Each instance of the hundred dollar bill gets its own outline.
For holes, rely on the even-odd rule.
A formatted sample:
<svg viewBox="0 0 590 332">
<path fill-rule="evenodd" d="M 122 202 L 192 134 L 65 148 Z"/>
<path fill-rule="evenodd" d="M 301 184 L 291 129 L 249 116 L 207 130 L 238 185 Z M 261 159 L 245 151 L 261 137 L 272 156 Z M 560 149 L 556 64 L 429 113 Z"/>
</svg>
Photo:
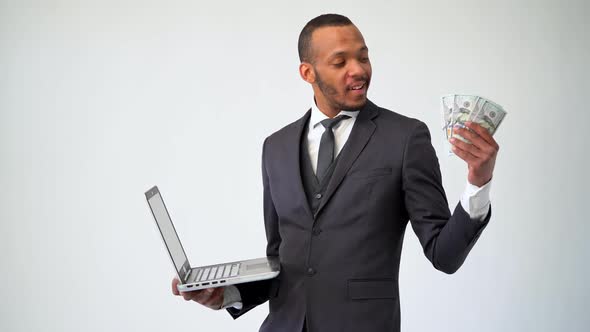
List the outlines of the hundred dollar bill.
<svg viewBox="0 0 590 332">
<path fill-rule="evenodd" d="M 483 97 L 472 95 L 463 95 L 451 94 L 442 97 L 442 125 L 446 140 L 448 155 L 454 155 L 450 139 L 454 137 L 467 143 L 471 143 L 466 139 L 452 132 L 455 127 L 461 127 L 465 128 L 465 122 L 470 121 L 478 124 L 485 128 L 492 135 L 496 132 L 507 113 L 501 106 Z"/>
<path fill-rule="evenodd" d="M 464 123 L 472 119 L 472 115 L 474 112 L 479 100 L 482 99 L 478 96 L 466 95 L 456 95 L 455 100 L 456 108 L 453 113 L 453 122 L 452 127 L 459 127 L 466 128 Z M 454 137 L 467 143 L 471 143 L 470 141 L 457 134 L 450 132 L 453 134 L 448 138 Z"/>
<path fill-rule="evenodd" d="M 443 120 L 442 127 L 444 132 L 447 140 L 451 138 L 452 122 L 453 118 L 452 117 L 455 106 L 454 101 L 455 95 L 446 95 L 442 97 L 442 122 Z"/>
<path fill-rule="evenodd" d="M 471 121 L 473 122 L 477 114 L 481 109 L 483 105 L 487 100 L 486 98 L 482 97 L 480 97 L 477 102 L 470 116 L 469 121 Z"/>
<path fill-rule="evenodd" d="M 506 115 L 506 113 L 503 108 L 499 105 L 487 99 L 481 108 L 473 117 L 472 121 L 479 124 L 486 129 L 492 136 L 495 133 Z"/>
</svg>

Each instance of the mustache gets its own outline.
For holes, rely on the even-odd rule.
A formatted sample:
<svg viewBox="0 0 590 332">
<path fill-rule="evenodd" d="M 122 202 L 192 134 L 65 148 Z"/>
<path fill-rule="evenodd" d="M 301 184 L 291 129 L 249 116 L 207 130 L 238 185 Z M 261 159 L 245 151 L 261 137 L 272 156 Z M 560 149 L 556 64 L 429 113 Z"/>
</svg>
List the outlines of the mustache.
<svg viewBox="0 0 590 332">
<path fill-rule="evenodd" d="M 352 84 L 363 82 L 364 83 L 369 83 L 370 81 L 370 77 L 369 79 L 368 75 L 364 75 L 360 76 L 354 77 L 351 79 L 353 79 Z"/>
</svg>

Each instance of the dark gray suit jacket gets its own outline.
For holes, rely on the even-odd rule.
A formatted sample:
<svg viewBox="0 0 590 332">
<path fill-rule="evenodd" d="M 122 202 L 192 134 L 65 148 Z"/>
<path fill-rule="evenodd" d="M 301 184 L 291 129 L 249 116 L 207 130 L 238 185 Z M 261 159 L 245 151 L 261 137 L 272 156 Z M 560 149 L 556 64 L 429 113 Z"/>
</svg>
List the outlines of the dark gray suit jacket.
<svg viewBox="0 0 590 332">
<path fill-rule="evenodd" d="M 259 331 L 301 332 L 305 320 L 309 332 L 341 331 L 400 331 L 400 317 L 398 275 L 404 232 L 409 219 L 428 259 L 436 269 L 449 273 L 455 272 L 462 264 L 489 220 L 491 210 L 484 221 L 472 220 L 459 203 L 451 215 L 441 180 L 440 170 L 427 126 L 421 122 L 368 103 L 360 112 L 338 162 L 317 213 L 313 214 L 306 199 L 301 177 L 300 143 L 310 116 L 310 110 L 300 119 L 276 132 L 265 140 L 262 159 L 264 198 L 264 214 L 267 239 L 267 255 L 280 257 L 282 272 L 277 279 L 238 285 L 244 306 L 242 310 L 228 310 L 235 319 L 257 305 L 269 300 L 269 314 Z"/>
</svg>

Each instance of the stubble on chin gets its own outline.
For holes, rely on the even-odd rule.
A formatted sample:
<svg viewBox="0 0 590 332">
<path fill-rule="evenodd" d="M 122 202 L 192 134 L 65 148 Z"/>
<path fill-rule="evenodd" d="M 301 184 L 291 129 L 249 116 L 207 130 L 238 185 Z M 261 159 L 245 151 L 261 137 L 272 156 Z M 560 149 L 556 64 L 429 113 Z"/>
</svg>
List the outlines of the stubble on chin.
<svg viewBox="0 0 590 332">
<path fill-rule="evenodd" d="M 353 104 L 349 104 L 345 102 L 341 102 L 337 100 L 333 99 L 332 98 L 331 104 L 337 109 L 345 111 L 357 111 L 364 107 L 366 105 L 367 101 L 366 95 L 365 97 L 362 101 Z"/>
<path fill-rule="evenodd" d="M 353 105 L 342 105 L 341 109 L 347 111 L 357 111 L 364 107 L 365 106 L 367 102 L 367 98 L 365 97 L 362 101 Z"/>
<path fill-rule="evenodd" d="M 338 91 L 333 87 L 327 84 L 318 76 L 316 80 L 316 84 L 324 96 L 331 105 L 336 109 L 346 111 L 357 111 L 366 105 L 367 101 L 366 95 L 361 102 L 353 104 L 348 104 L 345 102 L 341 102 L 337 100 L 339 95 Z M 346 97 L 346 93 L 342 96 L 344 100 Z"/>
</svg>

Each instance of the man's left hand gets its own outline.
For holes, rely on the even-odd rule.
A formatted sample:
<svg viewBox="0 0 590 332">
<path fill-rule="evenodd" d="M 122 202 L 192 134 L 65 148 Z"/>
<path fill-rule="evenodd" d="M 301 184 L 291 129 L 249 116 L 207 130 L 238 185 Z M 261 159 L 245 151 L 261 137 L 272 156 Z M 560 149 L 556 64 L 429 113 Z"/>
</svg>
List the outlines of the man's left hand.
<svg viewBox="0 0 590 332">
<path fill-rule="evenodd" d="M 464 128 L 454 128 L 453 132 L 469 140 L 472 144 L 467 143 L 455 138 L 451 138 L 452 150 L 459 157 L 467 162 L 468 166 L 468 181 L 473 185 L 480 187 L 486 184 L 491 180 L 496 159 L 497 154 L 499 150 L 499 146 L 486 129 L 476 123 L 466 121 L 465 126 L 471 130 Z"/>
</svg>

